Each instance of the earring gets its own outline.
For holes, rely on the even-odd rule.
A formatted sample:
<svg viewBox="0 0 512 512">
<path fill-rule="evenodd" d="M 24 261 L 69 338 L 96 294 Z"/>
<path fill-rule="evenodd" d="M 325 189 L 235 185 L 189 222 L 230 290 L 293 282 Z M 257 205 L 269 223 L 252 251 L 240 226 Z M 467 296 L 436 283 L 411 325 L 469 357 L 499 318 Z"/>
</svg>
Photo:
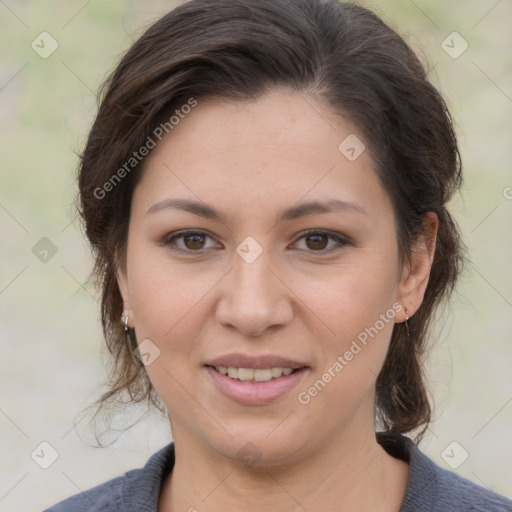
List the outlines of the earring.
<svg viewBox="0 0 512 512">
<path fill-rule="evenodd" d="M 408 311 L 406 307 L 405 310 L 406 318 L 405 323 L 407 337 L 408 336 L 410 335 L 408 321 L 409 320 Z"/>
<path fill-rule="evenodd" d="M 124 324 L 124 330 L 125 334 L 129 329 L 128 324 L 128 314 L 125 314 L 127 313 L 123 311 L 122 315 L 121 316 L 121 320 Z"/>
</svg>

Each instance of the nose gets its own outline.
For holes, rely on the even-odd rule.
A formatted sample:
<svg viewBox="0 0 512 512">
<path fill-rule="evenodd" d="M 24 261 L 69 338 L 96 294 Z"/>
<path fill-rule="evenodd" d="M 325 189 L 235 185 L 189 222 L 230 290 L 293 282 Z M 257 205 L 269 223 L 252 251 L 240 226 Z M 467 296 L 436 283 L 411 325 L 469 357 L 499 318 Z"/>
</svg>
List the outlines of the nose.
<svg viewBox="0 0 512 512">
<path fill-rule="evenodd" d="M 290 322 L 293 316 L 292 293 L 285 283 L 284 276 L 280 276 L 278 271 L 274 270 L 264 251 L 255 261 L 248 263 L 236 253 L 234 257 L 234 266 L 223 281 L 223 287 L 222 296 L 216 308 L 216 318 L 221 325 L 235 328 L 247 336 L 257 337 L 271 327 L 283 326 Z"/>
</svg>

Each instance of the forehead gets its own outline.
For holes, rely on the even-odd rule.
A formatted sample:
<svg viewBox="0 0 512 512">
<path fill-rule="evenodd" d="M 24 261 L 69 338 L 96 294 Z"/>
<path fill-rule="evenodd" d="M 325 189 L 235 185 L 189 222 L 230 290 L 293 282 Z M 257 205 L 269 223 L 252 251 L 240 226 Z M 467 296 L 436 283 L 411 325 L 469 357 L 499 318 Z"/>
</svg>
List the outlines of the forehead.
<svg viewBox="0 0 512 512">
<path fill-rule="evenodd" d="M 255 203 L 270 208 L 303 199 L 311 201 L 334 196 L 344 201 L 363 203 L 370 212 L 379 215 L 379 207 L 390 207 L 389 201 L 373 168 L 373 162 L 362 137 L 353 123 L 338 114 L 322 102 L 310 96 L 277 89 L 253 101 L 228 101 L 220 99 L 198 100 L 198 105 L 182 118 L 154 149 L 145 162 L 143 174 L 133 197 L 147 208 L 169 196 L 219 203 L 229 202 L 240 211 Z"/>
<path fill-rule="evenodd" d="M 358 131 L 353 123 L 316 98 L 284 89 L 275 89 L 256 99 L 241 101 L 232 101 L 220 98 L 213 98 L 198 101 L 198 105 L 186 115 L 183 116 L 152 154 L 151 159 L 157 157 L 166 145 L 179 145 L 180 157 L 195 157 L 200 151 L 205 158 L 223 153 L 228 158 L 234 155 L 247 158 L 265 148 L 268 153 L 287 152 L 287 159 L 293 159 L 293 149 L 297 155 L 318 158 L 318 151 L 326 152 L 336 159 L 339 155 L 339 143 L 350 135 L 356 135 Z"/>
</svg>

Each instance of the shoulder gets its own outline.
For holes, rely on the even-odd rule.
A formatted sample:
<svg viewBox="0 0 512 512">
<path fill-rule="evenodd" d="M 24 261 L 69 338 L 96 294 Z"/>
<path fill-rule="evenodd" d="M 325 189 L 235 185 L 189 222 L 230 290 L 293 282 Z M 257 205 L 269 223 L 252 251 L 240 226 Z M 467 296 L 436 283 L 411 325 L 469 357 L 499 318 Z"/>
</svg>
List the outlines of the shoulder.
<svg viewBox="0 0 512 512">
<path fill-rule="evenodd" d="M 120 510 L 120 504 L 123 494 L 127 487 L 129 488 L 131 478 L 137 478 L 137 474 L 142 470 L 134 470 L 121 476 L 108 481 L 95 487 L 72 496 L 43 511 L 46 512 L 84 512 L 115 511 Z"/>
<path fill-rule="evenodd" d="M 437 486 L 438 490 L 436 502 L 436 510 L 442 510 L 445 512 L 457 511 L 472 512 L 512 512 L 512 500 L 505 497 L 466 479 L 453 472 L 441 468 L 436 465 L 437 475 Z"/>
<path fill-rule="evenodd" d="M 377 437 L 379 442 L 391 455 L 409 462 L 410 475 L 406 495 L 400 512 L 512 512 L 512 500 L 479 485 L 439 466 L 418 448 L 411 439 L 399 434 L 379 433 Z"/>
<path fill-rule="evenodd" d="M 108 481 L 90 489 L 70 497 L 45 510 L 44 512 L 141 512 L 156 510 L 161 483 L 166 474 L 171 471 L 174 464 L 174 445 L 171 443 L 152 455 L 144 467 L 129 471 L 123 475 Z"/>
</svg>

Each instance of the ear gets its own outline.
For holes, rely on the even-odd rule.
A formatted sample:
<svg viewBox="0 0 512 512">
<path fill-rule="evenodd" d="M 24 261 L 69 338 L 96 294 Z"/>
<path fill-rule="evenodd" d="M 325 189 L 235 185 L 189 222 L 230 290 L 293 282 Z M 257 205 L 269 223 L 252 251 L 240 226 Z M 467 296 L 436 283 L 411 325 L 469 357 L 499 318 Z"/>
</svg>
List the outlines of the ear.
<svg viewBox="0 0 512 512">
<path fill-rule="evenodd" d="M 128 326 L 133 328 L 134 322 L 134 316 L 131 307 L 129 289 L 126 267 L 122 265 L 119 265 L 116 272 L 116 278 L 117 282 L 123 302 L 123 312 L 128 315 Z"/>
<path fill-rule="evenodd" d="M 397 322 L 404 322 L 406 318 L 405 308 L 410 318 L 414 313 L 418 310 L 423 300 L 427 286 L 433 261 L 436 245 L 436 240 L 439 222 L 437 215 L 433 212 L 429 212 L 424 216 L 425 232 L 413 247 L 410 262 L 404 266 L 399 287 L 399 302 L 403 305 L 403 309 L 397 316 Z"/>
</svg>

